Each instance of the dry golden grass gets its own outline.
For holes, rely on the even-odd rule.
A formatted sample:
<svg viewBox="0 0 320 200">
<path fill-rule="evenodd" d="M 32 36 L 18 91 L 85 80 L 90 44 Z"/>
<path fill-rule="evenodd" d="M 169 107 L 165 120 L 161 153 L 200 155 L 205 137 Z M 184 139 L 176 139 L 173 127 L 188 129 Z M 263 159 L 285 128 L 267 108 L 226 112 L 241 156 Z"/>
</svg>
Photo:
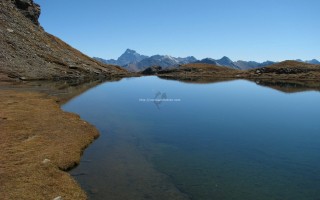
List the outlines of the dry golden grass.
<svg viewBox="0 0 320 200">
<path fill-rule="evenodd" d="M 226 67 L 218 66 L 210 64 L 196 63 L 192 63 L 190 64 L 183 65 L 178 68 L 170 69 L 163 70 L 157 73 L 157 76 L 170 79 L 176 79 L 181 81 L 194 82 L 204 82 L 202 83 L 209 82 L 218 80 L 222 80 L 239 78 L 238 74 L 244 73 L 242 71 L 233 69 Z"/>
<path fill-rule="evenodd" d="M 0 96 L 0 146 L 1 150 L 0 159 L 0 189 L 1 199 L 53 199 L 60 196 L 64 199 L 86 199 L 86 195 L 68 173 L 62 171 L 68 169 L 79 163 L 82 150 L 98 136 L 98 132 L 94 127 L 83 121 L 76 115 L 63 112 L 53 99 L 49 99 L 44 95 L 29 92 L 1 91 Z"/>
<path fill-rule="evenodd" d="M 319 82 L 320 78 L 320 65 L 316 65 L 305 63 L 294 61 L 285 61 L 273 65 L 257 69 L 248 70 L 243 73 L 245 78 L 252 80 L 252 79 L 257 80 L 267 80 L 265 79 L 273 80 L 277 80 L 300 81 L 314 81 Z"/>
<path fill-rule="evenodd" d="M 285 61 L 273 65 L 261 68 L 254 69 L 248 70 L 238 70 L 225 67 L 207 64 L 200 64 L 196 63 L 183 65 L 178 68 L 159 71 L 157 74 L 160 77 L 175 79 L 183 81 L 194 82 L 209 82 L 218 80 L 233 79 L 245 79 L 258 81 L 261 80 L 296 81 L 308 81 L 319 82 L 320 78 L 320 65 L 315 65 L 293 61 Z"/>
<path fill-rule="evenodd" d="M 272 69 L 273 68 L 283 68 L 300 69 L 307 69 L 311 70 L 320 71 L 320 65 L 317 65 L 301 62 L 296 61 L 288 60 L 286 61 L 285 61 L 268 66 L 267 67 Z"/>
</svg>

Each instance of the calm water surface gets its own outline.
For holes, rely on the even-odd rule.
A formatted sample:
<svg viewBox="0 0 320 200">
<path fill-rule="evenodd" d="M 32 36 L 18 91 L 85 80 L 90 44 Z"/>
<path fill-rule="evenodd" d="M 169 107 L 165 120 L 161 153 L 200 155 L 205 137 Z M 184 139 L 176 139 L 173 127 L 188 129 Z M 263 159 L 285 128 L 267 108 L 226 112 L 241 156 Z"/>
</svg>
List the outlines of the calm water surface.
<svg viewBox="0 0 320 200">
<path fill-rule="evenodd" d="M 166 199 L 227 200 L 235 199 L 252 200 L 320 200 L 320 92 L 285 93 L 242 80 L 209 84 L 195 84 L 164 80 L 155 77 L 127 78 L 117 82 L 104 83 L 71 100 L 63 106 L 64 110 L 76 113 L 99 129 L 101 136 L 85 152 L 80 165 L 70 172 L 86 191 L 91 199 Z"/>
</svg>

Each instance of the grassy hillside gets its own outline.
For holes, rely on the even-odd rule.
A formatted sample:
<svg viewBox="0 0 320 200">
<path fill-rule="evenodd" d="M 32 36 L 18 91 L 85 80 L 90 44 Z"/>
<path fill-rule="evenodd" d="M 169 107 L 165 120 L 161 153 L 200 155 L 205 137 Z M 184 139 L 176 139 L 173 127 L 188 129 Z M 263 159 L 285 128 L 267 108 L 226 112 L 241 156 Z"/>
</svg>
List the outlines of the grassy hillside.
<svg viewBox="0 0 320 200">
<path fill-rule="evenodd" d="M 285 61 L 276 64 L 261 68 L 250 70 L 247 72 L 246 77 L 248 78 L 267 79 L 288 80 L 320 80 L 320 65 L 316 65 L 305 63 L 294 61 Z"/>
</svg>

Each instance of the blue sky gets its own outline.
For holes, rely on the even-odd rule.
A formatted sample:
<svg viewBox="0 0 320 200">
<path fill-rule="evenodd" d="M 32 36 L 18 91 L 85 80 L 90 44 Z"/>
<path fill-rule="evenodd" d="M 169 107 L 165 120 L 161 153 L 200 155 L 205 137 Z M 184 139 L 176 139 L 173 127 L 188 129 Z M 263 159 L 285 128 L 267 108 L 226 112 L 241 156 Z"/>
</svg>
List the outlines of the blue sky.
<svg viewBox="0 0 320 200">
<path fill-rule="evenodd" d="M 46 31 L 59 37 L 74 47 L 90 56 L 95 56 L 105 58 L 116 58 L 129 48 L 146 55 L 162 54 L 182 57 L 192 55 L 199 59 L 207 57 L 217 58 L 227 56 L 234 60 L 252 60 L 261 61 L 270 60 L 279 61 L 289 59 L 320 59 L 320 28 L 319 24 L 320 14 L 319 10 L 320 4 L 319 0 L 197 0 L 93 0 L 89 1 L 69 0 L 34 0 L 42 6 L 42 13 L 40 19 L 41 24 Z"/>
</svg>

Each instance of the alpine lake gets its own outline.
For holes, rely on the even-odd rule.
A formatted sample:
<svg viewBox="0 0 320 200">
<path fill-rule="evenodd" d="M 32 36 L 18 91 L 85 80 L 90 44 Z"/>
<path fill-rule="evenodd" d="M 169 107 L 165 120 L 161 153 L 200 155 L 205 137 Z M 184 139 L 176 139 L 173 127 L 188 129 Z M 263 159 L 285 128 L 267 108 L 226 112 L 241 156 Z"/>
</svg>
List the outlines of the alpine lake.
<svg viewBox="0 0 320 200">
<path fill-rule="evenodd" d="M 316 90 L 302 88 L 293 84 L 272 84 L 267 87 L 257 83 L 244 80 L 202 82 L 167 80 L 152 76 L 136 78 L 127 78 L 114 82 L 104 82 L 65 102 L 62 106 L 63 110 L 79 114 L 81 118 L 94 125 L 100 132 L 100 137 L 84 151 L 80 165 L 70 172 L 92 200 L 134 200 L 151 199 L 234 200 L 320 200 L 320 93 Z"/>
</svg>

